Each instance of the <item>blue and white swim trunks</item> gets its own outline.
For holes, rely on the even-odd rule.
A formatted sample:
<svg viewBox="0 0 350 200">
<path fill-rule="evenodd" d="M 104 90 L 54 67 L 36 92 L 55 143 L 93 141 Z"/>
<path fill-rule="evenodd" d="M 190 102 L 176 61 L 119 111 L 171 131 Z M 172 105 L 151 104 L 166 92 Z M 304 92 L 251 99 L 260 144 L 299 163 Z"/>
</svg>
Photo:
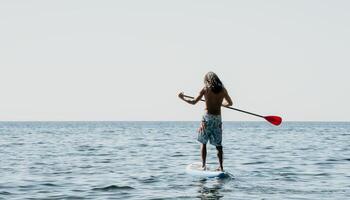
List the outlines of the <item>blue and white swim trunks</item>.
<svg viewBox="0 0 350 200">
<path fill-rule="evenodd" d="M 206 145 L 209 139 L 210 144 L 214 145 L 215 146 L 221 146 L 222 144 L 222 122 L 221 115 L 217 115 L 205 114 L 202 118 L 202 122 L 204 123 L 204 127 L 203 131 L 199 132 L 198 135 L 197 140 L 201 143 Z"/>
</svg>

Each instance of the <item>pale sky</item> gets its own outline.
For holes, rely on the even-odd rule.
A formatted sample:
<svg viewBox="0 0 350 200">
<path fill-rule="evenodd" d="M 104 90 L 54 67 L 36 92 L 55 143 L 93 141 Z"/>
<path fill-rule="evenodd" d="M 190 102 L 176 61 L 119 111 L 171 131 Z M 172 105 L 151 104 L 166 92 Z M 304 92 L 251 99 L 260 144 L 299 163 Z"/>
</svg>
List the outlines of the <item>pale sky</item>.
<svg viewBox="0 0 350 200">
<path fill-rule="evenodd" d="M 196 95 L 203 85 L 203 77 L 207 71 L 216 71 L 234 100 L 234 107 L 265 115 L 281 115 L 285 120 L 296 121 L 350 121 L 350 1 L 299 0 L 295 1 L 210 1 L 168 0 L 80 1 L 69 0 L 63 1 L 4 1 L 0 2 L 0 121 L 23 120 L 199 120 L 204 108 L 203 102 L 193 106 L 180 101 L 177 97 L 178 92 L 183 91 L 189 95 Z M 229 110 L 223 110 L 223 119 L 227 121 L 258 120 L 257 118 Z"/>
</svg>

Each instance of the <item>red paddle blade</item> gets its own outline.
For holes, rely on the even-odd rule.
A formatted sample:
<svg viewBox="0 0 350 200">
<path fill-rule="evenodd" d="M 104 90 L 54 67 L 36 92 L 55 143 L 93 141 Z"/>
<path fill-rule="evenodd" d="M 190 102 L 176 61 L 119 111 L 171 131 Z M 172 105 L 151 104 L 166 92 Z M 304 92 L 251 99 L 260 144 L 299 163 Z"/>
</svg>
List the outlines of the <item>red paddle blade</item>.
<svg viewBox="0 0 350 200">
<path fill-rule="evenodd" d="M 264 118 L 268 121 L 274 125 L 278 126 L 279 125 L 282 123 L 282 118 L 278 116 L 265 116 Z"/>
</svg>

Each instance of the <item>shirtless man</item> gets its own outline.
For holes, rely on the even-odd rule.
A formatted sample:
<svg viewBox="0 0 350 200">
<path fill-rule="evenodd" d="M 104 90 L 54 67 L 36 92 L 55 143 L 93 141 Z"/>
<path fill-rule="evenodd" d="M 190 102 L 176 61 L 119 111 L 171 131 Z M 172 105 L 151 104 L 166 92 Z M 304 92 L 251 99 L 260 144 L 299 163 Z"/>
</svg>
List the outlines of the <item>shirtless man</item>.
<svg viewBox="0 0 350 200">
<path fill-rule="evenodd" d="M 203 170 L 206 170 L 206 158 L 207 152 L 206 145 L 209 139 L 210 144 L 216 146 L 218 159 L 219 159 L 219 168 L 216 170 L 223 171 L 223 159 L 222 136 L 222 129 L 221 110 L 221 106 L 232 106 L 232 101 L 227 91 L 224 87 L 221 81 L 216 74 L 212 72 L 208 72 L 204 78 L 204 88 L 200 92 L 198 96 L 194 99 L 186 99 L 181 91 L 178 95 L 178 97 L 188 103 L 193 105 L 200 101 L 203 96 L 205 97 L 206 111 L 204 115 L 198 132 L 198 136 L 197 140 L 201 143 L 201 150 L 202 166 Z"/>
</svg>

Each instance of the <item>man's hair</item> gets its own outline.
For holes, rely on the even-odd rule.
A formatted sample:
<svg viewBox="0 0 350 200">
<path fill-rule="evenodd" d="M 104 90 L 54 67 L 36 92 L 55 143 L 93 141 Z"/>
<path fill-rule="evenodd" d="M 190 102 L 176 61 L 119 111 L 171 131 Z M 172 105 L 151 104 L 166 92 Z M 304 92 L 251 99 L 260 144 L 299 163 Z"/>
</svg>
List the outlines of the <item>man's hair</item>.
<svg viewBox="0 0 350 200">
<path fill-rule="evenodd" d="M 219 93 L 224 87 L 221 81 L 217 75 L 213 72 L 209 72 L 205 75 L 204 79 L 204 83 L 206 87 L 207 88 L 211 90 L 211 91 L 215 93 Z"/>
</svg>

